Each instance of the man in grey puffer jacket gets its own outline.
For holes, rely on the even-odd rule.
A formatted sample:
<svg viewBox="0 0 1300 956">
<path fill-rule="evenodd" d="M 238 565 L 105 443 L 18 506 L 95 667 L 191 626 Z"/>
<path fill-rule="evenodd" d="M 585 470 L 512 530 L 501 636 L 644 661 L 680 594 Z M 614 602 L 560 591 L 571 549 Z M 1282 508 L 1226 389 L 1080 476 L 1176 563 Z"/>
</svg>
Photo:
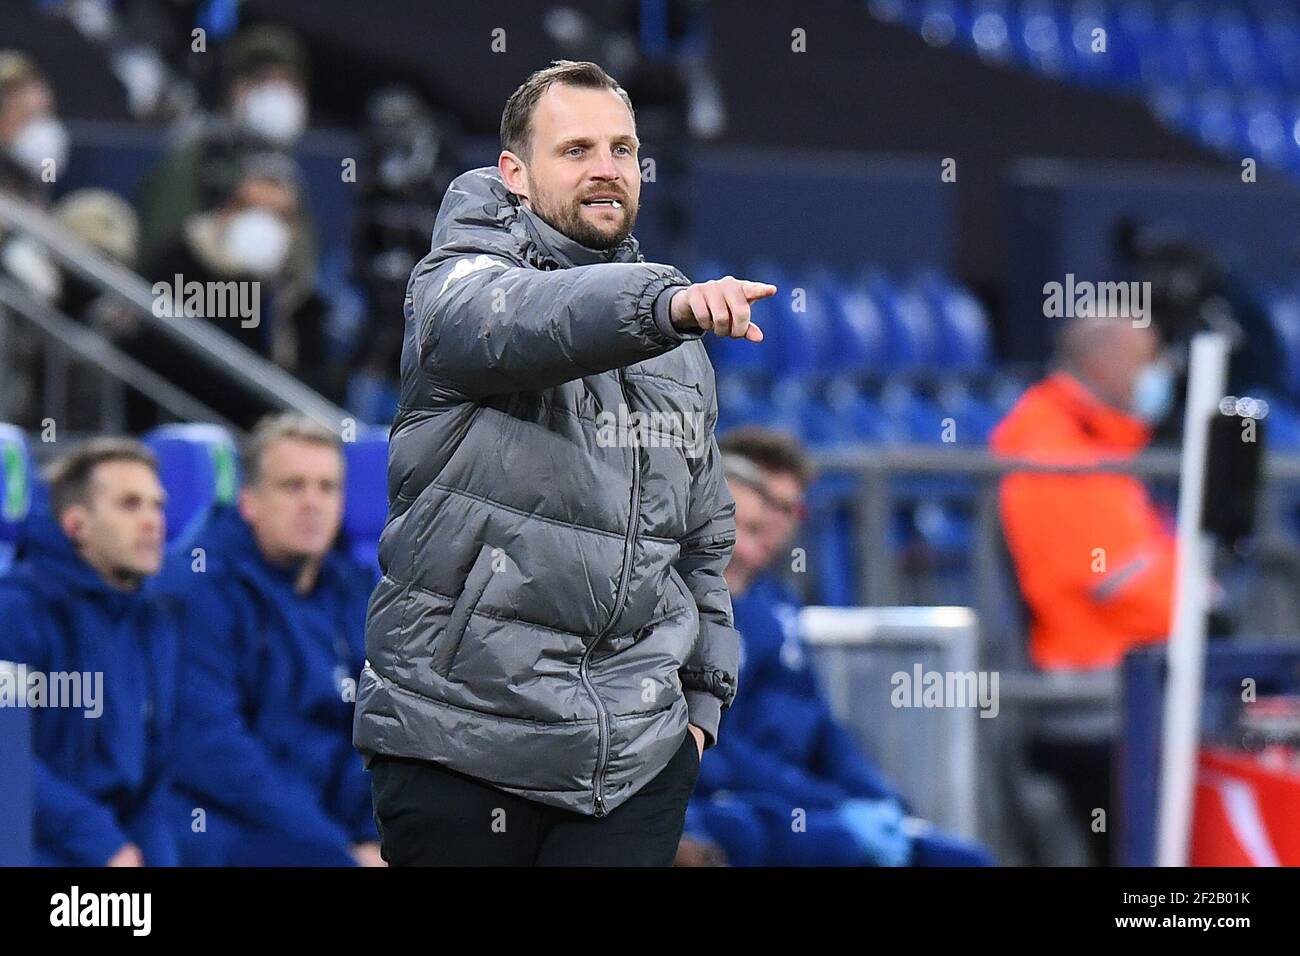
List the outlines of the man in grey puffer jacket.
<svg viewBox="0 0 1300 956">
<path fill-rule="evenodd" d="M 703 750 L 717 740 L 720 717 L 736 694 L 739 646 L 723 572 L 734 542 L 734 512 L 713 434 L 717 411 L 713 372 L 700 339 L 705 331 L 758 342 L 763 334 L 750 320 L 750 302 L 776 293 L 774 286 L 730 278 L 694 284 L 674 267 L 645 262 L 631 233 L 640 192 L 635 121 L 625 92 L 595 64 L 562 61 L 531 76 L 506 103 L 499 166 L 465 172 L 449 188 L 436 221 L 431 252 L 415 267 L 408 290 L 400 408 L 391 430 L 388 483 L 390 511 L 378 554 L 384 574 L 368 609 L 366 665 L 358 689 L 354 740 L 372 770 L 383 855 L 391 863 L 671 863 Z"/>
</svg>

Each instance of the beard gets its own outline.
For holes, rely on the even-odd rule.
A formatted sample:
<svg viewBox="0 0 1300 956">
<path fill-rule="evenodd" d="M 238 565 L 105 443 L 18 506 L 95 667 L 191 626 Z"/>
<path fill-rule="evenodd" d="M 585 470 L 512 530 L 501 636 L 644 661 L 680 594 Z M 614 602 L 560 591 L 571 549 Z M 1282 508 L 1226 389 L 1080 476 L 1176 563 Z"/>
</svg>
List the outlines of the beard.
<svg viewBox="0 0 1300 956">
<path fill-rule="evenodd" d="M 532 211 L 554 229 L 576 242 L 591 249 L 606 251 L 617 246 L 631 234 L 638 210 L 630 196 L 620 190 L 609 190 L 620 192 L 622 220 L 612 228 L 602 229 L 583 217 L 583 206 L 580 199 L 559 200 L 553 201 L 551 196 L 537 193 L 531 203 Z"/>
</svg>

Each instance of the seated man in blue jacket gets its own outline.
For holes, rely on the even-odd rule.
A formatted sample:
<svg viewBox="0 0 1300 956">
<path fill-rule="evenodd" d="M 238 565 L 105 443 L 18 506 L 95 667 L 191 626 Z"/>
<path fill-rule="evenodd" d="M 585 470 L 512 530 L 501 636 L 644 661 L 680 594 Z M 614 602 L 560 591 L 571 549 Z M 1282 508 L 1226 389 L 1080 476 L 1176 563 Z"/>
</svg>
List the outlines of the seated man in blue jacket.
<svg viewBox="0 0 1300 956">
<path fill-rule="evenodd" d="M 939 832 L 930 823 L 908 816 L 905 801 L 835 718 L 821 692 L 809 651 L 797 630 L 798 601 L 769 571 L 787 546 L 798 524 L 811 469 L 796 442 L 784 435 L 762 429 L 742 429 L 720 439 L 729 485 L 736 502 L 737 541 L 726 575 L 741 640 L 740 692 L 726 719 L 726 732 L 702 764 L 695 799 L 688 813 L 687 834 L 716 841 L 734 865 L 856 866 L 992 865 L 984 848 Z"/>
<path fill-rule="evenodd" d="M 0 659 L 16 663 L 17 686 L 32 710 L 34 765 L 35 862 L 42 865 L 107 866 L 176 865 L 178 848 L 167 822 L 176 683 L 177 636 L 172 615 L 142 585 L 161 568 L 164 536 L 163 494 L 152 453 L 136 441 L 100 437 L 56 460 L 50 471 L 50 510 L 36 509 L 24 525 L 18 561 L 0 581 Z"/>
<path fill-rule="evenodd" d="M 177 765 L 177 818 L 183 862 L 189 865 L 382 865 L 372 815 L 368 775 L 350 742 L 356 681 L 364 660 L 364 618 L 372 578 L 333 546 L 340 527 L 343 504 L 343 457 L 337 436 L 302 416 L 287 413 L 263 420 L 250 436 L 237 510 L 221 508 L 171 555 L 165 585 L 186 601 L 187 625 L 182 655 L 180 730 L 186 745 Z"/>
</svg>

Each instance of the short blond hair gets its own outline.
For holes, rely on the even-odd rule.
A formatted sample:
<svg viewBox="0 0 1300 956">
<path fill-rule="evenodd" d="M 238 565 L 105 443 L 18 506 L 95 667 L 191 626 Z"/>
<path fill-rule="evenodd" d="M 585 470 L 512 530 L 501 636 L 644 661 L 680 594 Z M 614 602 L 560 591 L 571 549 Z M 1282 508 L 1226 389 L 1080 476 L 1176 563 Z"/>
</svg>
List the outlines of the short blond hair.
<svg viewBox="0 0 1300 956">
<path fill-rule="evenodd" d="M 542 95 L 554 84 L 587 89 L 607 89 L 617 94 L 627 107 L 635 122 L 635 113 L 629 96 L 619 83 L 594 62 L 584 61 L 556 60 L 548 67 L 533 72 L 507 100 L 500 124 L 500 147 L 526 160 L 531 156 L 531 134 L 532 116 Z"/>
<path fill-rule="evenodd" d="M 310 417 L 294 412 L 286 412 L 267 416 L 260 420 L 249 435 L 243 450 L 244 484 L 254 487 L 260 480 L 263 461 L 266 453 L 271 446 L 285 439 L 326 445 L 337 451 L 342 459 L 342 442 L 337 434 Z"/>
<path fill-rule="evenodd" d="M 31 57 L 14 49 L 1 49 L 0 54 L 0 100 L 12 91 L 31 82 L 47 82 L 44 75 Z"/>
</svg>

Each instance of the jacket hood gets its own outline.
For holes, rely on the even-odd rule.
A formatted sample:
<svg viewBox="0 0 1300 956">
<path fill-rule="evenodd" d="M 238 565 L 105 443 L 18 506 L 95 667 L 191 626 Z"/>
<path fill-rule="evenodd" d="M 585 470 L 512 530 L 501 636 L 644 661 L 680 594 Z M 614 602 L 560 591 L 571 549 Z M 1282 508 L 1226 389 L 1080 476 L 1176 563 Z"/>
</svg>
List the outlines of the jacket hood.
<svg viewBox="0 0 1300 956">
<path fill-rule="evenodd" d="M 286 577 L 292 577 L 292 572 L 279 569 L 265 561 L 260 552 L 251 528 L 234 507 L 219 506 L 214 508 L 191 543 L 205 548 L 209 566 L 231 568 L 248 564 L 264 566 L 269 573 L 281 573 Z"/>
<path fill-rule="evenodd" d="M 638 241 L 630 235 L 610 250 L 591 249 L 563 234 L 522 205 L 519 197 L 508 190 L 496 167 L 489 166 L 471 170 L 458 176 L 448 188 L 439 212 L 433 236 L 433 248 L 437 249 L 450 241 L 458 244 L 453 254 L 483 251 L 481 242 L 468 241 L 460 245 L 461 240 L 483 239 L 483 230 L 506 230 L 513 238 L 513 242 L 502 236 L 497 243 L 502 252 L 523 245 L 530 249 L 529 264 L 539 268 L 561 268 L 611 262 L 636 262 L 642 260 Z"/>
</svg>

